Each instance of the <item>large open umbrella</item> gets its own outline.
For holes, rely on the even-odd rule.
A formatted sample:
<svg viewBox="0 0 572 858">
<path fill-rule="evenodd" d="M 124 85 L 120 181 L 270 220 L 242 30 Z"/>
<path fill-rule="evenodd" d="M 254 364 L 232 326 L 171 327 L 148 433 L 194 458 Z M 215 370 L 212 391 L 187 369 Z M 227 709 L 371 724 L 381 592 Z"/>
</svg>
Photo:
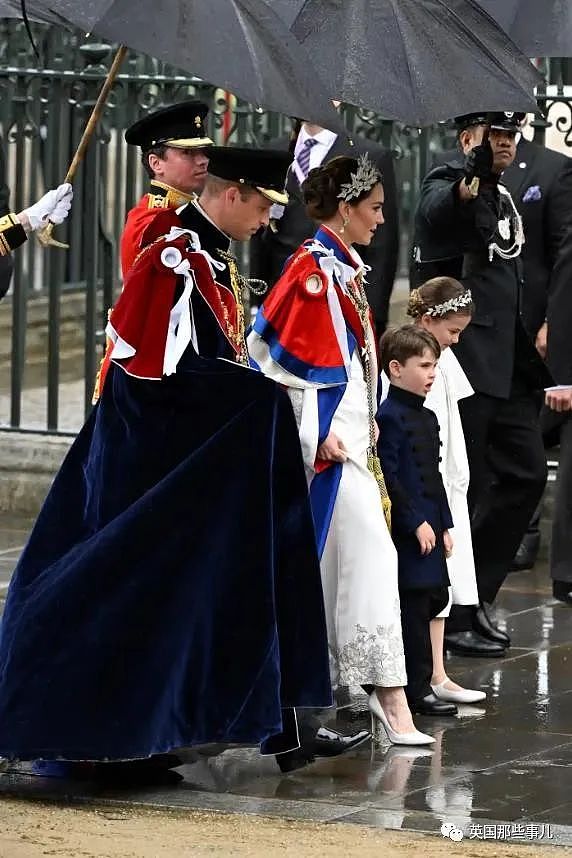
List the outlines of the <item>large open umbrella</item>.
<svg viewBox="0 0 572 858">
<path fill-rule="evenodd" d="M 420 126 L 473 110 L 536 110 L 532 93 L 541 78 L 528 59 L 474 0 L 322 0 L 274 0 L 274 7 L 312 56 L 313 62 L 332 96 L 360 107 L 374 109 L 386 117 Z"/>
<path fill-rule="evenodd" d="M 93 33 L 168 62 L 261 107 L 314 120 L 321 125 L 340 131 L 342 126 L 308 54 L 266 0 L 28 0 L 31 14 L 46 10 L 89 33 Z"/>
<path fill-rule="evenodd" d="M 46 8 L 38 6 L 32 0 L 26 4 L 28 16 L 31 21 L 52 24 L 62 23 L 60 16 L 50 11 Z M 22 18 L 22 5 L 21 0 L 0 0 L 0 18 Z"/>
<path fill-rule="evenodd" d="M 491 15 L 510 36 L 515 43 L 529 56 L 540 57 L 572 57 L 572 0 L 479 0 L 480 5 Z M 279 2 L 288 2 L 288 0 L 279 0 Z"/>
<path fill-rule="evenodd" d="M 295 115 L 302 115 L 341 133 L 344 129 L 340 119 L 330 102 L 306 53 L 284 23 L 263 0 L 208 0 L 208 6 L 198 0 L 38 0 L 0 0 L 0 18 L 3 10 L 8 17 L 18 16 L 25 10 L 31 18 L 44 22 L 70 24 L 121 43 L 65 178 L 71 182 L 83 157 L 125 55 L 127 45 L 179 66 L 256 104 Z M 53 225 L 49 224 L 37 235 L 42 244 L 66 247 L 52 237 Z"/>
</svg>

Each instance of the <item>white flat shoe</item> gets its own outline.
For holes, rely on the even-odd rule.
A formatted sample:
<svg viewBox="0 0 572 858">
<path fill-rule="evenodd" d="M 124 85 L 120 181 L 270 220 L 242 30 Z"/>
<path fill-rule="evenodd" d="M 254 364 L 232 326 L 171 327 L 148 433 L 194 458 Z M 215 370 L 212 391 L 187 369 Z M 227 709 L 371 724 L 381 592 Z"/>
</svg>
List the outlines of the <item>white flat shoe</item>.
<svg viewBox="0 0 572 858">
<path fill-rule="evenodd" d="M 368 698 L 368 705 L 372 719 L 372 732 L 375 736 L 376 730 L 376 726 L 378 722 L 382 724 L 390 742 L 395 745 L 407 745 L 411 746 L 428 745 L 435 742 L 434 738 L 417 730 L 405 733 L 399 733 L 393 730 L 389 723 L 377 696 L 375 689 Z"/>
<path fill-rule="evenodd" d="M 431 685 L 432 691 L 439 700 L 455 703 L 465 703 L 469 704 L 478 702 L 486 699 L 486 693 L 481 691 L 468 689 L 462 689 L 458 691 L 452 690 L 445 688 L 447 680 L 439 685 Z"/>
</svg>

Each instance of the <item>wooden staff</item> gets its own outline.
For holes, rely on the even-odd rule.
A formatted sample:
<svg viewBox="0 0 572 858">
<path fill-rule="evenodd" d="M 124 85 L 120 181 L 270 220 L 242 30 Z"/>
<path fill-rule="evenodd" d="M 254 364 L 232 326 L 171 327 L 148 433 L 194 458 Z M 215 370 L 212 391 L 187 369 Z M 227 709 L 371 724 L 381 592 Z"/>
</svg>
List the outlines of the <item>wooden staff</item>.
<svg viewBox="0 0 572 858">
<path fill-rule="evenodd" d="M 86 126 L 71 163 L 64 179 L 64 183 L 72 183 L 78 168 L 85 154 L 88 145 L 99 121 L 109 94 L 117 76 L 121 65 L 126 55 L 128 48 L 122 45 L 117 51 L 110 69 L 101 89 L 97 100 Z M 70 246 L 51 237 L 55 226 L 51 222 L 37 232 L 38 239 L 43 247 L 53 246 L 66 249 Z"/>
</svg>

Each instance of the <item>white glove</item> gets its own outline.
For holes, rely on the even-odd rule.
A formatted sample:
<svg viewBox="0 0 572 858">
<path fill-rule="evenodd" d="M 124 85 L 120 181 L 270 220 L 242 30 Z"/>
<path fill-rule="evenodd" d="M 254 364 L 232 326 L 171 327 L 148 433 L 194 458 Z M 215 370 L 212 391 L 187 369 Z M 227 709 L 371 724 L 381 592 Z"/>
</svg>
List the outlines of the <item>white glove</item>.
<svg viewBox="0 0 572 858">
<path fill-rule="evenodd" d="M 21 215 L 28 220 L 32 231 L 44 226 L 49 222 L 56 224 L 61 224 L 66 218 L 70 210 L 73 196 L 73 190 L 71 184 L 66 183 L 58 186 L 55 190 L 49 191 L 34 204 L 22 212 Z"/>
</svg>

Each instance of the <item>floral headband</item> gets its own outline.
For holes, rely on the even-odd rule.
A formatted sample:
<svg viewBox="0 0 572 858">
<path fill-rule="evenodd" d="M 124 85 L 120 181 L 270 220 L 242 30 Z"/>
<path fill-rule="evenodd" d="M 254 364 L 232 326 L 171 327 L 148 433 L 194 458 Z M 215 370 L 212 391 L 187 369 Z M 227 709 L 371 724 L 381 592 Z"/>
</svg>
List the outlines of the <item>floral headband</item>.
<svg viewBox="0 0 572 858">
<path fill-rule="evenodd" d="M 425 310 L 426 315 L 433 317 L 441 317 L 453 312 L 458 312 L 472 303 L 472 292 L 468 289 L 460 295 L 456 297 L 430 307 Z"/>
<path fill-rule="evenodd" d="M 350 173 L 350 182 L 342 184 L 339 192 L 337 198 L 347 202 L 352 199 L 357 198 L 363 193 L 371 191 L 372 188 L 381 181 L 381 176 L 379 172 L 369 159 L 367 153 L 358 157 L 358 166 L 355 173 Z"/>
</svg>

